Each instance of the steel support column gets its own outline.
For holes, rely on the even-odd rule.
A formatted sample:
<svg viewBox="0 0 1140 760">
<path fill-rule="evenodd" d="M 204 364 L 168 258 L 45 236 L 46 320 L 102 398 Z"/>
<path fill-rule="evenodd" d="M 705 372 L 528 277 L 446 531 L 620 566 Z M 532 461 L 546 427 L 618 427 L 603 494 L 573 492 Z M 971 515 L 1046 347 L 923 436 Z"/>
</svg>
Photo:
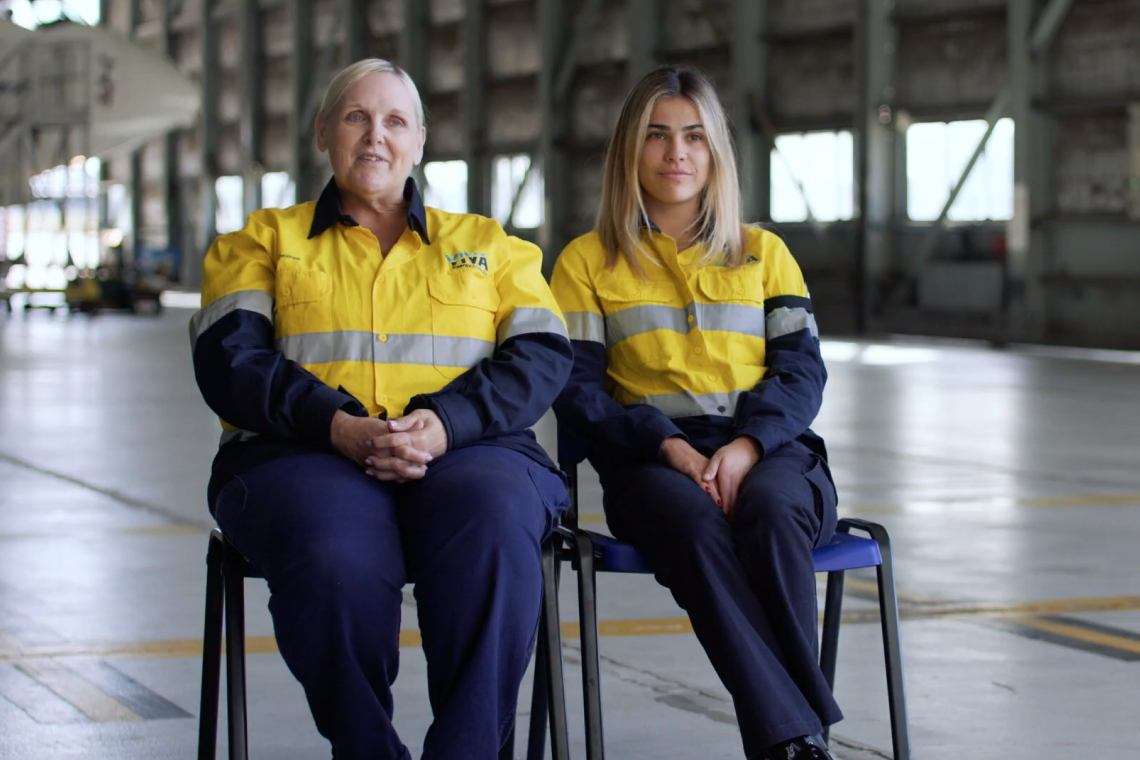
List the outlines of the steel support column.
<svg viewBox="0 0 1140 760">
<path fill-rule="evenodd" d="M 869 329 L 872 312 L 880 306 L 884 284 L 894 264 L 893 257 L 895 224 L 897 215 L 896 196 L 897 154 L 894 106 L 898 29 L 892 18 L 894 0 L 859 0 L 856 33 L 860 96 L 857 120 L 856 177 L 858 185 L 857 290 L 856 328 L 861 332 Z"/>
<path fill-rule="evenodd" d="M 1038 0 L 1009 0 L 1007 19 L 1010 89 L 1010 113 L 1015 123 L 1014 148 L 1014 209 L 1007 233 L 1007 260 L 1008 282 L 1007 337 L 1016 340 L 1038 341 L 1045 337 L 1046 319 L 1043 280 L 1046 251 L 1046 235 L 1040 221 L 1047 213 L 1051 204 L 1049 138 L 1049 116 L 1033 109 L 1033 99 L 1046 95 L 1044 57 L 1071 4 L 1071 0 L 1051 0 L 1038 17 Z"/>
<path fill-rule="evenodd" d="M 142 242 L 145 185 L 143 167 L 143 152 L 146 146 L 140 146 L 131 151 L 129 158 L 129 178 L 131 215 L 130 244 L 129 248 L 131 260 L 123 263 L 129 264 L 139 258 Z M 137 29 L 141 21 L 141 0 L 129 0 L 127 25 L 128 39 L 136 40 Z"/>
<path fill-rule="evenodd" d="M 179 160 L 179 131 L 174 130 L 167 133 L 163 140 L 163 204 L 166 216 L 167 248 L 178 252 L 179 270 L 172 275 L 178 279 L 185 279 L 182 272 L 182 262 L 194 245 L 186 245 L 183 214 Z M 174 0 L 165 0 L 162 7 L 161 22 L 161 36 L 164 55 L 171 60 L 175 59 L 173 21 L 176 11 Z"/>
<path fill-rule="evenodd" d="M 366 6 L 368 0 L 342 0 L 343 48 L 344 58 L 343 65 L 347 65 L 365 58 L 368 54 L 369 44 L 371 38 Z"/>
<path fill-rule="evenodd" d="M 647 73 L 658 65 L 658 49 L 660 42 L 660 32 L 661 16 L 659 0 L 628 0 L 628 16 L 627 25 L 629 45 L 629 56 L 627 62 L 627 87 L 631 88 Z M 747 5 L 749 0 L 738 0 Z M 761 4 L 767 0 L 755 0 Z"/>
<path fill-rule="evenodd" d="M 219 173 L 219 125 L 220 69 L 217 28 L 212 12 L 217 0 L 200 0 L 201 88 L 202 87 L 199 189 L 199 223 L 200 237 L 198 241 L 197 259 L 190 268 L 191 283 L 200 283 L 201 272 L 200 262 L 206 250 L 217 235 L 216 226 L 217 200 L 215 183 Z"/>
<path fill-rule="evenodd" d="M 746 221 L 767 221 L 770 217 L 770 158 L 771 148 L 764 139 L 760 125 L 754 115 L 753 98 L 761 105 L 766 101 L 768 72 L 767 17 L 768 0 L 734 0 L 732 7 L 732 73 L 729 94 L 729 111 L 734 125 L 743 198 L 743 213 Z"/>
<path fill-rule="evenodd" d="M 486 48 L 486 0 L 464 0 L 465 14 L 463 25 L 464 65 L 464 82 L 462 94 L 464 141 L 464 154 L 468 165 L 467 196 L 467 210 L 471 213 L 490 215 L 491 181 L 491 162 L 486 139 L 486 117 L 485 106 L 487 61 Z"/>
<path fill-rule="evenodd" d="M 242 107 L 240 127 L 241 144 L 243 157 L 244 211 L 247 215 L 262 207 L 262 177 L 264 173 L 264 161 L 263 138 L 265 124 L 262 81 L 263 75 L 263 40 L 259 0 L 242 0 L 241 16 L 242 54 Z"/>
<path fill-rule="evenodd" d="M 402 31 L 400 43 L 401 65 L 416 83 L 425 100 L 429 89 L 428 74 L 429 35 L 430 29 L 430 4 L 419 0 L 404 0 L 404 27 Z"/>
<path fill-rule="evenodd" d="M 314 3 L 310 0 L 289 0 L 293 27 L 292 37 L 293 107 L 292 142 L 292 161 L 291 174 L 295 184 L 297 202 L 302 203 L 315 199 L 316 191 L 314 173 L 311 159 L 313 126 L 309 121 L 309 105 L 313 83 L 314 47 L 313 37 Z"/>
<path fill-rule="evenodd" d="M 541 56 L 539 80 L 539 103 L 541 115 L 540 155 L 543 172 L 545 203 L 543 223 L 539 230 L 538 241 L 544 252 L 544 272 L 549 274 L 558 255 L 569 239 L 570 208 L 572 201 L 567 143 L 568 139 L 568 110 L 566 100 L 557 94 L 559 74 L 568 50 L 565 28 L 567 24 L 566 0 L 539 0 L 538 21 Z"/>
</svg>

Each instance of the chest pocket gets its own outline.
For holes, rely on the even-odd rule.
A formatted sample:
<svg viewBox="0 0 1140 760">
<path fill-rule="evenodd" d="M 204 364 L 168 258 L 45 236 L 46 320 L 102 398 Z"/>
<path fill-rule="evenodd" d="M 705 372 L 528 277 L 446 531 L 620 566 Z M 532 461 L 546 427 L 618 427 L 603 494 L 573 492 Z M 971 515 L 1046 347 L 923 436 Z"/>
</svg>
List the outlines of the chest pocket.
<svg viewBox="0 0 1140 760">
<path fill-rule="evenodd" d="M 685 334 L 688 330 L 686 309 L 675 306 L 677 290 L 672 283 L 665 281 L 652 281 L 644 282 L 634 279 L 600 280 L 596 286 L 596 293 L 601 302 L 605 319 L 607 349 L 614 350 L 614 360 L 627 361 L 643 369 L 660 369 L 662 359 L 669 353 L 669 347 L 656 330 L 666 329 Z"/>
<path fill-rule="evenodd" d="M 275 309 L 276 332 L 277 336 L 332 331 L 332 279 L 327 273 L 301 266 L 287 260 L 279 262 L 276 274 Z"/>
<path fill-rule="evenodd" d="M 698 319 L 702 332 L 710 333 L 706 338 L 711 358 L 727 362 L 763 366 L 765 330 L 764 289 L 763 279 L 758 267 L 746 267 L 735 269 L 709 267 L 698 273 L 697 284 L 703 301 L 698 307 Z"/>
<path fill-rule="evenodd" d="M 429 277 L 427 282 L 430 299 L 433 357 L 433 364 L 445 377 L 452 378 L 458 376 L 481 360 L 492 355 L 496 344 L 495 318 L 500 306 L 501 299 L 493 281 L 489 276 L 481 276 L 466 272 L 456 273 L 444 272 Z"/>
</svg>

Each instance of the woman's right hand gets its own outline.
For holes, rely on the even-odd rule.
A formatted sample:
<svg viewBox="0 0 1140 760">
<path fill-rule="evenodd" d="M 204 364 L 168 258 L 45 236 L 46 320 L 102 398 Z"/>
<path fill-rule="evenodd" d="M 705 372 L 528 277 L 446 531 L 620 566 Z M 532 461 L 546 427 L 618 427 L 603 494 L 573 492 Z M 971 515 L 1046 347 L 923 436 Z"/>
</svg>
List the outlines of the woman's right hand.
<svg viewBox="0 0 1140 760">
<path fill-rule="evenodd" d="M 687 476 L 708 493 L 710 497 L 720 506 L 723 502 L 717 488 L 715 481 L 709 482 L 703 479 L 704 473 L 708 466 L 709 459 L 701 454 L 682 438 L 678 437 L 667 438 L 662 444 L 659 451 L 662 458 L 670 467 Z"/>
<path fill-rule="evenodd" d="M 412 452 L 407 459 L 394 457 L 385 457 L 382 461 L 371 467 L 365 462 L 370 458 L 375 458 L 377 451 L 367 444 L 373 439 L 389 434 L 388 423 L 377 418 L 367 417 L 357 417 L 338 410 L 334 416 L 330 429 L 330 443 L 343 455 L 355 462 L 363 468 L 369 468 L 377 472 L 372 476 L 379 480 L 388 480 L 400 482 L 422 478 L 426 471 L 426 461 L 410 461 L 426 459 L 426 455 L 419 452 Z"/>
</svg>

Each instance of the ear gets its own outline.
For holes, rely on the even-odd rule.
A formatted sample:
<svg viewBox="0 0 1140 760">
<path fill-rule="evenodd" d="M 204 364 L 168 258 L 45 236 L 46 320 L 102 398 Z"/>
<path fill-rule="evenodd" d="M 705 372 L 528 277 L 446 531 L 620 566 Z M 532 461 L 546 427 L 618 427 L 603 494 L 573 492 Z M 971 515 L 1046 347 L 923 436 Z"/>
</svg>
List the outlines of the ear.
<svg viewBox="0 0 1140 760">
<path fill-rule="evenodd" d="M 414 166 L 419 166 L 423 159 L 426 142 L 426 127 L 421 125 L 418 132 L 418 143 L 414 161 Z"/>
<path fill-rule="evenodd" d="M 325 133 L 326 122 L 323 114 L 318 110 L 314 120 L 314 133 L 316 137 L 317 146 L 320 152 L 327 152 L 329 146 Z"/>
</svg>

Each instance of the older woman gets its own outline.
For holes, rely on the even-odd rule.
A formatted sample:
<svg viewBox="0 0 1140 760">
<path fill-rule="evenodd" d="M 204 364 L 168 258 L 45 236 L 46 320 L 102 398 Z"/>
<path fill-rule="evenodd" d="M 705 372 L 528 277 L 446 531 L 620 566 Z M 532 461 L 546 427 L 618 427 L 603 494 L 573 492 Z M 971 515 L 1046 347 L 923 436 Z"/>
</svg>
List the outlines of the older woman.
<svg viewBox="0 0 1140 760">
<path fill-rule="evenodd" d="M 606 518 L 616 537 L 634 544 L 689 616 L 697 637 L 734 701 L 746 756 L 752 760 L 826 760 L 831 757 L 818 734 L 843 717 L 817 664 L 816 595 L 812 549 L 829 541 L 836 527 L 836 497 L 822 440 L 808 428 L 820 408 L 826 376 L 809 296 L 800 269 L 781 240 L 771 232 L 742 224 L 741 199 L 727 117 L 708 78 L 692 67 L 665 66 L 643 77 L 627 98 L 607 150 L 601 207 L 595 231 L 570 243 L 556 264 L 551 284 L 571 328 L 575 359 L 571 378 L 555 406 L 559 425 L 584 448 L 601 477 Z"/>
<path fill-rule="evenodd" d="M 570 371 L 572 355 L 562 317 L 540 272 L 541 252 L 486 218 L 425 208 L 410 172 L 422 158 L 426 136 L 422 104 L 412 79 L 385 60 L 356 62 L 333 78 L 315 123 L 318 146 L 329 155 L 333 176 L 317 202 L 253 212 L 244 230 L 217 238 L 205 259 L 203 305 L 190 326 L 195 372 L 203 396 L 225 427 L 209 489 L 210 510 L 229 538 L 267 579 L 275 634 L 285 662 L 303 686 L 317 726 L 339 760 L 409 756 L 392 725 L 392 685 L 397 673 L 403 584 L 413 579 L 435 720 L 424 741 L 424 758 L 494 758 L 512 725 L 518 691 L 535 637 L 541 598 L 540 543 L 567 502 L 564 481 L 529 431 L 557 395 Z"/>
</svg>

